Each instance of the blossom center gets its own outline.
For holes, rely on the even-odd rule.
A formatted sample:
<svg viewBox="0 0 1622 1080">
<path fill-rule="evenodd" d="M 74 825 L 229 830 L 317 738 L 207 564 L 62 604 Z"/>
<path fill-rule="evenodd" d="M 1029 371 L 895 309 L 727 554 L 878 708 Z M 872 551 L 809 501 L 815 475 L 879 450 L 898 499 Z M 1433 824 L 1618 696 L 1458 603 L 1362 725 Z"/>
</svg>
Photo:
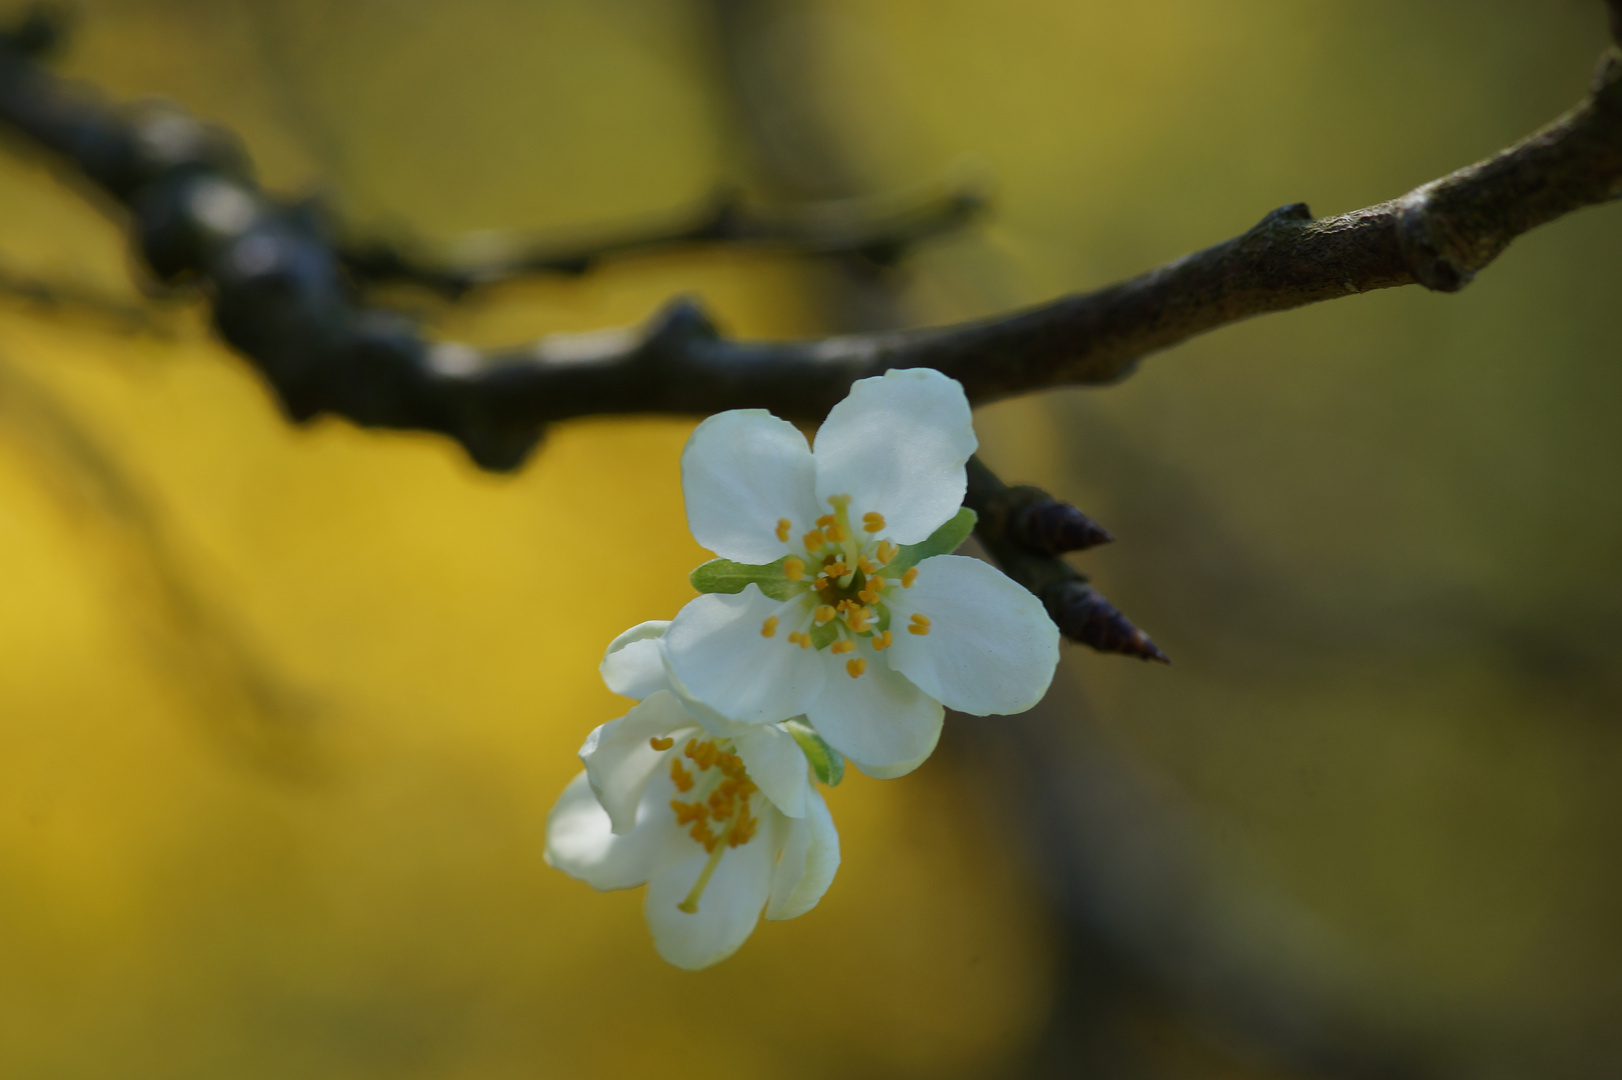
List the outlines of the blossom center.
<svg viewBox="0 0 1622 1080">
<path fill-rule="evenodd" d="M 867 640 L 874 650 L 882 651 L 894 644 L 887 598 L 896 588 L 911 588 L 919 573 L 915 566 L 893 575 L 885 570 L 901 552 L 901 547 L 882 535 L 888 525 L 881 511 L 866 511 L 857 522 L 851 519 L 849 494 L 828 497 L 832 512 L 817 518 L 811 529 L 800 537 L 803 553 L 793 552 L 782 561 L 788 580 L 804 584 L 804 624 L 786 634 L 786 643 L 793 647 L 826 650 L 839 657 L 854 651 L 858 640 Z M 859 656 L 844 660 L 845 671 L 853 680 L 866 672 L 867 661 Z M 781 518 L 775 531 L 781 541 L 794 532 L 794 522 Z M 781 619 L 774 615 L 761 627 L 762 636 L 774 637 Z M 913 634 L 927 634 L 927 621 L 907 627 Z"/>
<path fill-rule="evenodd" d="M 690 893 L 677 907 L 686 913 L 696 913 L 699 901 L 725 851 L 747 844 L 756 834 L 760 821 L 752 809 L 758 790 L 730 740 L 689 738 L 681 753 L 670 755 L 670 776 L 679 793 L 691 796 L 691 802 L 675 798 L 669 803 L 679 826 L 688 826 L 688 835 L 710 855 Z M 656 751 L 673 749 L 674 740 L 654 738 L 649 743 Z"/>
</svg>

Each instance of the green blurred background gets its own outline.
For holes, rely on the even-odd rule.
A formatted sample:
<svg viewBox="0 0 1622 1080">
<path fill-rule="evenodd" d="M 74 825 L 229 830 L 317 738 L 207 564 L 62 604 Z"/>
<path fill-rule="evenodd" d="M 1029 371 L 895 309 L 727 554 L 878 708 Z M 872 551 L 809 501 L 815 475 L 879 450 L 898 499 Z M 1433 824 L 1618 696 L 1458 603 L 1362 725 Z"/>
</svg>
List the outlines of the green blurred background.
<svg viewBox="0 0 1622 1080">
<path fill-rule="evenodd" d="M 676 464 L 690 421 L 586 421 L 561 425 L 520 475 L 482 476 L 440 439 L 284 424 L 244 364 L 212 341 L 195 298 L 142 299 L 118 225 L 10 139 L 0 165 L 0 760 L 0 1076 L 451 1078 L 674 1076 L 1614 1077 L 1622 1056 L 1622 594 L 1612 560 L 1621 554 L 1622 211 L 1592 210 L 1525 237 L 1463 295 L 1381 292 L 1232 327 L 1154 359 L 1120 387 L 1059 392 L 979 411 L 984 457 L 1002 473 L 1072 498 L 1121 538 L 1077 563 L 1175 658 L 1170 670 L 1070 649 L 1050 701 L 1018 720 L 954 718 L 941 754 L 906 781 L 853 779 L 830 794 L 846 861 L 825 902 L 799 921 L 764 925 L 737 958 L 696 976 L 660 965 L 632 894 L 598 895 L 540 863 L 545 818 L 586 731 L 623 710 L 594 672 L 604 645 L 626 625 L 675 613 L 700 552 L 684 529 Z M 1017 0 L 85 0 L 63 68 L 121 100 L 160 93 L 242 134 L 272 189 L 323 194 L 354 228 L 447 241 L 482 229 L 578 238 L 678 214 L 730 183 L 762 203 L 991 184 L 992 213 L 885 273 L 776 254 L 689 250 L 617 259 L 589 278 L 513 282 L 452 307 L 403 294 L 437 334 L 488 345 L 639 321 L 677 293 L 697 293 L 740 336 L 790 336 L 961 319 L 1104 284 L 1236 233 L 1286 201 L 1331 214 L 1392 197 L 1513 141 L 1578 100 L 1604 40 L 1601 4 L 1587 0 Z"/>
</svg>

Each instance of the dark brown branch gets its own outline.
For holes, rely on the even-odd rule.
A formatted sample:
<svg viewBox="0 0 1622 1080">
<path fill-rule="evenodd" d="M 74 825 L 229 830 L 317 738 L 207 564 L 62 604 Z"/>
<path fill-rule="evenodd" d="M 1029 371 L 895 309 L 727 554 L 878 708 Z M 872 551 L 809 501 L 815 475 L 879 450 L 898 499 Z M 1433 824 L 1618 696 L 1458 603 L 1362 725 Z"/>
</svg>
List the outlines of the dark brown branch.
<svg viewBox="0 0 1622 1080">
<path fill-rule="evenodd" d="M 789 418 L 819 420 L 855 379 L 896 367 L 930 366 L 959 379 L 976 404 L 1059 385 L 1106 383 L 1125 376 L 1142 356 L 1239 319 L 1368 290 L 1417 283 L 1443 292 L 1461 288 L 1520 233 L 1622 193 L 1622 52 L 1607 51 L 1589 98 L 1551 125 L 1501 153 L 1388 203 L 1319 221 L 1300 203 L 1274 212 L 1246 234 L 1121 284 L 999 318 L 957 326 L 779 344 L 726 341 L 694 304 L 680 300 L 643 330 L 548 338 L 528 348 L 484 354 L 463 346 L 431 343 L 402 315 L 358 304 L 327 225 L 311 207 L 264 194 L 235 138 L 173 109 L 118 110 L 46 73 L 16 48 L 0 42 L 0 120 L 56 154 L 72 175 L 90 182 L 132 212 L 142 253 L 159 278 L 197 281 L 213 295 L 216 329 L 263 374 L 293 420 L 337 414 L 364 425 L 438 431 L 456 439 L 487 469 L 520 465 L 549 421 L 596 414 L 706 414 L 734 407 L 765 407 Z"/>
</svg>

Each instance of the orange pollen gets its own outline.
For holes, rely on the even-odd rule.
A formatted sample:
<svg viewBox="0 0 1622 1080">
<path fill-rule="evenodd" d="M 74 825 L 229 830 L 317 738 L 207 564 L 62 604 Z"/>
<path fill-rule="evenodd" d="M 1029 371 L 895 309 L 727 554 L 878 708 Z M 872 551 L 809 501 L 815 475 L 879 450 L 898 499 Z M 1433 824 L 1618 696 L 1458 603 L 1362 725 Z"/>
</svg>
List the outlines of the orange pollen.
<svg viewBox="0 0 1622 1080">
<path fill-rule="evenodd" d="M 848 624 L 853 632 L 862 633 L 866 631 L 873 618 L 873 613 L 871 609 L 854 604 L 846 616 Z"/>
<path fill-rule="evenodd" d="M 919 636 L 927 636 L 930 631 L 930 620 L 926 617 L 920 614 L 914 614 L 911 618 L 911 623 L 908 628 L 909 633 Z"/>
<path fill-rule="evenodd" d="M 800 632 L 791 632 L 788 636 L 788 641 L 793 644 L 797 644 L 802 648 L 808 648 L 812 644 L 808 633 Z"/>
<path fill-rule="evenodd" d="M 836 519 L 834 515 L 830 514 L 824 514 L 816 520 L 816 525 L 820 528 L 825 528 L 835 523 Z"/>
<path fill-rule="evenodd" d="M 893 637 L 891 631 L 886 630 L 881 633 L 872 639 L 872 646 L 877 651 L 881 651 L 889 647 L 893 644 Z"/>
<path fill-rule="evenodd" d="M 834 543 L 842 543 L 848 538 L 844 528 L 837 520 L 825 527 L 825 534 L 828 540 Z"/>
<path fill-rule="evenodd" d="M 879 565 L 867 556 L 863 556 L 858 559 L 857 564 L 858 569 L 865 575 L 873 575 L 879 570 Z"/>
<path fill-rule="evenodd" d="M 776 533 L 777 539 L 781 542 L 787 542 L 792 526 L 791 520 L 783 518 L 778 521 L 776 528 Z"/>
<path fill-rule="evenodd" d="M 821 605 L 816 608 L 813 616 L 814 620 L 817 625 L 824 625 L 836 617 L 837 613 L 835 609 L 828 605 Z"/>
<path fill-rule="evenodd" d="M 863 515 L 863 524 L 864 530 L 871 533 L 875 533 L 885 528 L 885 520 L 882 515 L 876 512 L 868 512 Z"/>
<path fill-rule="evenodd" d="M 842 639 L 835 642 L 831 647 L 831 652 L 837 655 L 851 652 L 856 648 L 855 643 L 847 639 Z"/>
<path fill-rule="evenodd" d="M 876 590 L 881 589 L 882 585 L 875 587 L 870 579 L 868 587 L 858 593 L 858 598 L 868 605 L 876 604 L 881 598 L 881 593 Z"/>
<path fill-rule="evenodd" d="M 790 581 L 798 581 L 803 579 L 806 568 L 805 562 L 795 557 L 789 557 L 783 561 L 783 572 Z"/>
<path fill-rule="evenodd" d="M 865 671 L 866 663 L 865 659 L 859 658 L 850 659 L 846 664 L 846 669 L 851 678 L 855 679 L 862 675 Z"/>
<path fill-rule="evenodd" d="M 917 578 L 919 572 L 917 567 L 911 567 L 904 572 L 901 578 L 901 582 L 904 588 L 910 588 Z"/>
<path fill-rule="evenodd" d="M 774 636 L 779 622 L 778 616 L 771 616 L 764 621 L 761 632 L 763 637 L 770 638 Z"/>
<path fill-rule="evenodd" d="M 814 553 L 820 550 L 826 543 L 824 534 L 819 527 L 807 533 L 802 537 L 802 543 L 808 552 Z"/>
<path fill-rule="evenodd" d="M 886 565 L 894 559 L 899 552 L 899 546 L 889 541 L 881 541 L 877 547 L 875 554 L 880 566 Z"/>
<path fill-rule="evenodd" d="M 674 739 L 670 737 L 651 737 L 649 741 L 651 748 L 661 752 L 670 749 L 674 744 Z"/>
<path fill-rule="evenodd" d="M 841 577 L 849 572 L 845 562 L 841 559 L 825 565 L 823 572 L 827 577 L 834 578 Z"/>
</svg>

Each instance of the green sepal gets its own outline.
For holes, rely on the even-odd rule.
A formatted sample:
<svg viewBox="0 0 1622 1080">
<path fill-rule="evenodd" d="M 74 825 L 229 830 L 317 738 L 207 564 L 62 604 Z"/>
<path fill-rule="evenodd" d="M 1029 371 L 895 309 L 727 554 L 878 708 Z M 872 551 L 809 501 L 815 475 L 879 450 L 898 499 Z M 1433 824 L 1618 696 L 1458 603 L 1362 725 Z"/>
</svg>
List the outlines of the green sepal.
<svg viewBox="0 0 1622 1080">
<path fill-rule="evenodd" d="M 715 559 L 700 566 L 691 572 L 689 579 L 694 589 L 701 593 L 715 593 L 732 594 L 741 593 L 749 583 L 757 584 L 763 594 L 774 600 L 786 601 L 803 592 L 807 587 L 803 582 L 790 580 L 783 570 L 783 560 L 761 565 L 744 564 L 722 559 Z"/>
<path fill-rule="evenodd" d="M 813 625 L 809 633 L 812 646 L 819 651 L 826 648 L 839 639 L 839 621 L 836 617 L 821 625 Z"/>
<path fill-rule="evenodd" d="M 829 787 L 837 786 L 843 778 L 845 765 L 843 757 L 822 739 L 820 735 L 807 723 L 799 719 L 785 721 L 783 726 L 793 737 L 807 758 L 818 781 Z"/>
<path fill-rule="evenodd" d="M 899 554 L 885 566 L 883 573 L 887 578 L 896 576 L 925 559 L 954 552 L 971 534 L 977 521 L 976 512 L 964 506 L 949 520 L 932 533 L 927 539 L 917 544 L 901 546 Z"/>
</svg>

